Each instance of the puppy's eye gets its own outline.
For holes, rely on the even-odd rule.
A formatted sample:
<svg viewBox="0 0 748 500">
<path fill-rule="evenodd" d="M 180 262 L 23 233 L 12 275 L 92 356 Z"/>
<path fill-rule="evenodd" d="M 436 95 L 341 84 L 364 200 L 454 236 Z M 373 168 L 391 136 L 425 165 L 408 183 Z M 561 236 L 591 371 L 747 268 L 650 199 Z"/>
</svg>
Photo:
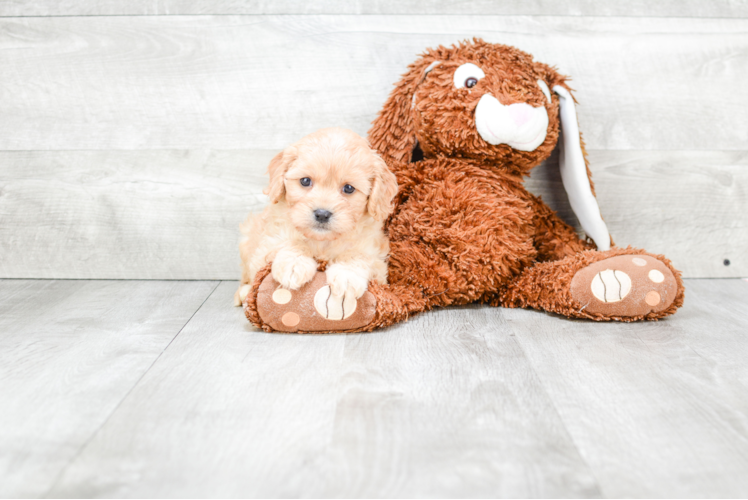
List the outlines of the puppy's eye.
<svg viewBox="0 0 748 500">
<path fill-rule="evenodd" d="M 307 187 L 311 186 L 312 182 L 310 178 L 306 177 L 300 179 L 300 184 L 305 187 Z"/>
<path fill-rule="evenodd" d="M 485 77 L 485 74 L 481 68 L 471 63 L 465 63 L 456 69 L 453 77 L 453 81 L 456 88 L 472 88 L 477 84 L 479 80 Z"/>
<path fill-rule="evenodd" d="M 343 192 L 347 194 L 352 194 L 355 190 L 355 188 L 349 184 L 345 184 L 343 188 Z"/>
</svg>

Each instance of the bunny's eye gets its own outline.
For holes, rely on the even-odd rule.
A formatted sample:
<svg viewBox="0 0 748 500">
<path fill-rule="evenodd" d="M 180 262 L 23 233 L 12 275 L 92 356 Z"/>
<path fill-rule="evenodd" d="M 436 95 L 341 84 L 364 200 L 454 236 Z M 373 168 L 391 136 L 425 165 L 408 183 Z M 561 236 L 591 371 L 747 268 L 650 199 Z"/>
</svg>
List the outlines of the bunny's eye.
<svg viewBox="0 0 748 500">
<path fill-rule="evenodd" d="M 480 79 L 484 78 L 485 74 L 481 68 L 471 63 L 465 63 L 457 68 L 454 74 L 453 81 L 456 88 L 466 88 L 470 89 L 476 85 Z"/>
<path fill-rule="evenodd" d="M 305 187 L 309 187 L 312 183 L 311 179 L 307 177 L 305 177 L 300 179 L 300 184 Z"/>
</svg>

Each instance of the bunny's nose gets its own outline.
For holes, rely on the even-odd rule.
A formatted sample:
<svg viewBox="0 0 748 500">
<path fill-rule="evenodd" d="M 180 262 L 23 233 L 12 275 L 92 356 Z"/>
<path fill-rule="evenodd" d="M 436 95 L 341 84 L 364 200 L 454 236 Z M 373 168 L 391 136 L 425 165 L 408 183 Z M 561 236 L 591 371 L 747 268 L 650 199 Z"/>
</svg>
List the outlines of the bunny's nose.
<svg viewBox="0 0 748 500">
<path fill-rule="evenodd" d="M 329 220 L 333 214 L 330 211 L 322 209 L 317 209 L 313 212 L 316 221 L 323 224 L 329 222 Z"/>
<path fill-rule="evenodd" d="M 508 106 L 508 110 L 511 117 L 515 124 L 520 127 L 529 121 L 533 116 L 533 108 L 529 105 L 525 103 L 519 103 Z"/>
<path fill-rule="evenodd" d="M 517 103 L 509 105 L 504 105 L 490 93 L 486 93 L 481 98 L 476 107 L 475 114 L 476 129 L 483 140 L 492 145 L 506 144 L 519 151 L 533 151 L 543 143 L 546 137 L 549 120 L 545 106 L 533 107 L 526 103 Z"/>
</svg>

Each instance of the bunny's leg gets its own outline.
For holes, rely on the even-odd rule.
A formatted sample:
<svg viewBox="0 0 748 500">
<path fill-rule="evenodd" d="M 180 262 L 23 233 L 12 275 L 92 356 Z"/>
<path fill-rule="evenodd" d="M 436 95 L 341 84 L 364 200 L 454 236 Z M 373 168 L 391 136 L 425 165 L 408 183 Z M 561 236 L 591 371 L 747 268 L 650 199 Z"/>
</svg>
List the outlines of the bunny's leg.
<svg viewBox="0 0 748 500">
<path fill-rule="evenodd" d="M 359 299 L 341 297 L 337 298 L 331 294 L 324 266 L 320 266 L 315 277 L 297 291 L 283 289 L 273 278 L 268 265 L 257 274 L 244 304 L 246 316 L 254 325 L 267 331 L 302 333 L 355 332 L 368 331 L 400 322 L 417 313 L 452 302 L 465 302 L 476 300 L 477 296 L 461 300 L 446 293 L 450 284 L 454 282 L 452 267 L 447 259 L 439 256 L 432 248 L 404 242 L 392 242 L 391 247 L 394 257 L 390 267 L 390 283 L 385 285 L 370 281 L 368 289 Z"/>
<path fill-rule="evenodd" d="M 431 225 L 411 226 L 412 233 L 407 240 L 390 241 L 389 285 L 370 282 L 367 292 L 357 300 L 341 300 L 337 302 L 330 292 L 323 265 L 312 280 L 295 291 L 283 289 L 273 278 L 268 265 L 258 273 L 244 303 L 246 316 L 254 325 L 267 331 L 303 333 L 353 332 L 368 331 L 400 322 L 417 313 L 440 306 L 473 302 L 481 298 L 486 290 L 497 291 L 500 286 L 494 266 L 508 259 L 484 257 L 477 260 L 453 258 L 450 253 L 438 249 L 425 237 L 446 240 L 454 235 L 441 233 Z M 458 248 L 460 252 L 465 252 L 472 256 L 480 255 L 466 247 Z M 531 238 L 526 238 L 525 246 L 531 247 Z"/>
<path fill-rule="evenodd" d="M 268 330 L 296 332 L 326 332 L 367 331 L 399 322 L 414 314 L 434 307 L 470 303 L 481 299 L 488 293 L 497 293 L 510 279 L 535 260 L 532 227 L 524 222 L 532 217 L 531 207 L 523 197 L 485 178 L 479 170 L 469 176 L 442 161 L 425 161 L 428 165 L 429 176 L 421 180 L 398 206 L 388 225 L 391 250 L 388 269 L 388 286 L 370 283 L 368 291 L 355 303 L 333 303 L 327 290 L 324 274 L 320 272 L 309 284 L 294 292 L 279 289 L 267 272 L 258 274 L 246 302 L 247 316 L 254 324 Z"/>
<path fill-rule="evenodd" d="M 586 318 L 601 321 L 614 320 L 621 321 L 654 320 L 673 314 L 683 303 L 684 289 L 680 274 L 664 256 L 647 254 L 644 250 L 615 248 L 605 252 L 590 250 L 555 261 L 539 263 L 527 269 L 489 302 L 507 307 L 527 307 L 548 311 L 575 318 Z"/>
<path fill-rule="evenodd" d="M 302 333 L 355 332 L 370 331 L 378 327 L 390 325 L 405 320 L 410 315 L 426 309 L 426 302 L 420 290 L 401 285 L 382 285 L 372 282 L 366 292 L 359 299 L 341 297 L 336 301 L 336 297 L 331 295 L 323 265 L 312 280 L 295 291 L 283 289 L 273 278 L 269 266 L 259 272 L 244 303 L 246 316 L 254 325 L 267 331 Z"/>
</svg>

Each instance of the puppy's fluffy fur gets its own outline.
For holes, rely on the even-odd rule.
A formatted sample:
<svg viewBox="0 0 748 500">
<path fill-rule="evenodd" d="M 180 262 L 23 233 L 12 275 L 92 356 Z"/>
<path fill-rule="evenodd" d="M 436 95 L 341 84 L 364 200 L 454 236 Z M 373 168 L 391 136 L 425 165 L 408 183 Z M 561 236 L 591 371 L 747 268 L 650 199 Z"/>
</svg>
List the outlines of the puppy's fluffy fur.
<svg viewBox="0 0 748 500">
<path fill-rule="evenodd" d="M 308 135 L 273 158 L 268 167 L 270 182 L 264 193 L 270 197 L 270 205 L 260 214 L 250 215 L 241 228 L 243 237 L 240 247 L 242 266 L 242 284 L 235 296 L 235 305 L 241 305 L 258 270 L 272 261 L 272 277 L 286 289 L 296 290 L 313 278 L 317 269 L 317 261 L 327 261 L 326 276 L 333 295 L 338 296 L 353 294 L 358 299 L 366 290 L 371 279 L 386 284 L 387 269 L 385 260 L 389 252 L 389 242 L 383 231 L 383 222 L 393 210 L 392 201 L 397 191 L 397 181 L 384 162 L 369 146 L 366 140 L 351 131 L 340 128 L 327 128 Z M 330 214 L 326 222 L 320 220 L 320 213 L 323 219 L 326 211 Z"/>
</svg>

